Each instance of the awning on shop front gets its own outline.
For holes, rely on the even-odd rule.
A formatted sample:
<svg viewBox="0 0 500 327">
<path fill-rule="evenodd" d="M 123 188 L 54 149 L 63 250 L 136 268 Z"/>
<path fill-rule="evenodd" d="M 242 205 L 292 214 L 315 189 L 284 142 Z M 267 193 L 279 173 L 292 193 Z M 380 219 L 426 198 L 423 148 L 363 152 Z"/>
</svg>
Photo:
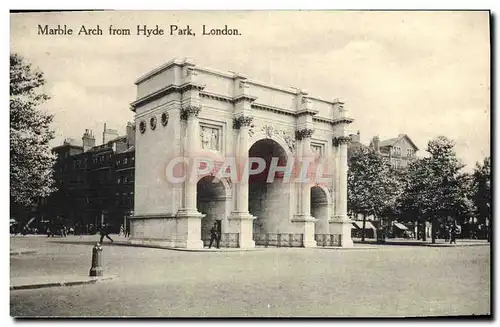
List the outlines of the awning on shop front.
<svg viewBox="0 0 500 327">
<path fill-rule="evenodd" d="M 372 229 L 376 230 L 375 226 L 370 222 L 368 221 L 366 221 L 365 226 L 366 229 Z"/>
<path fill-rule="evenodd" d="M 352 223 L 354 227 L 358 229 L 362 229 L 363 225 L 363 222 L 355 221 Z M 376 230 L 375 226 L 369 221 L 366 221 L 365 224 L 365 229 L 372 229 Z"/>
<path fill-rule="evenodd" d="M 396 223 L 398 222 L 394 223 L 394 226 L 402 230 L 408 230 L 408 228 L 404 225 L 400 223 Z"/>
</svg>

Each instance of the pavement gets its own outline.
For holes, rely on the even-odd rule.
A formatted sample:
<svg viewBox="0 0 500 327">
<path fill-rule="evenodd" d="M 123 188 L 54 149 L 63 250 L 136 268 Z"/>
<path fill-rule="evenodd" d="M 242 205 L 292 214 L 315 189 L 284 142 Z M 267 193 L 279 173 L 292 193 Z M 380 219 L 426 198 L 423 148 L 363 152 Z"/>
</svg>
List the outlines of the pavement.
<svg viewBox="0 0 500 327">
<path fill-rule="evenodd" d="M 70 286 L 95 283 L 113 279 L 117 276 L 91 277 L 87 276 L 63 275 L 51 275 L 49 276 L 37 276 L 11 277 L 10 282 L 10 290 L 18 290 L 33 289 L 49 287 Z"/>
<path fill-rule="evenodd" d="M 10 255 L 21 255 L 30 254 L 34 254 L 38 251 L 34 249 L 11 249 L 10 251 Z"/>
<path fill-rule="evenodd" d="M 442 239 L 437 239 L 436 243 L 432 243 L 431 240 L 424 241 L 420 240 L 410 239 L 386 239 L 386 241 L 382 243 L 378 243 L 376 239 L 366 239 L 363 243 L 360 238 L 353 238 L 353 242 L 356 244 L 372 244 L 381 245 L 410 246 L 415 246 L 438 247 L 451 247 L 486 246 L 490 246 L 490 244 L 487 240 L 463 239 L 458 239 L 455 244 L 451 244 L 447 242 Z"/>
<path fill-rule="evenodd" d="M 103 277 L 120 276 L 106 281 L 68 287 L 10 290 L 10 315 L 17 317 L 202 317 L 402 317 L 460 315 L 489 315 L 491 311 L 490 247 L 434 247 L 369 245 L 371 249 L 364 251 L 342 251 L 335 249 L 273 248 L 256 251 L 234 252 L 187 252 L 128 246 L 109 246 L 105 242 L 102 254 Z M 59 239 L 35 238 L 11 238 L 11 248 L 40 249 L 36 254 L 10 256 L 10 279 L 37 276 L 86 276 L 90 268 L 94 236 L 80 241 L 77 237 L 69 236 L 64 243 Z"/>
<path fill-rule="evenodd" d="M 225 247 L 217 248 L 216 247 L 208 248 L 208 247 L 197 249 L 177 248 L 152 244 L 131 242 L 123 236 L 115 235 L 113 237 L 114 243 L 104 239 L 104 244 L 108 246 L 121 246 L 136 247 L 149 248 L 169 250 L 176 251 L 199 252 L 234 252 L 255 251 L 260 249 L 258 248 L 223 248 Z M 52 240 L 52 242 L 58 242 L 64 244 L 80 244 L 95 245 L 97 241 L 95 236 L 84 236 L 80 239 L 78 235 L 77 238 L 63 238 L 55 240 Z"/>
<path fill-rule="evenodd" d="M 195 249 L 177 248 L 145 243 L 138 243 L 132 242 L 124 236 L 118 235 L 112 235 L 113 243 L 106 239 L 104 240 L 103 245 L 110 246 L 119 246 L 136 247 L 160 249 L 176 251 L 195 252 L 236 252 L 259 251 L 272 247 L 257 246 L 254 248 L 223 248 L 225 247 L 217 248 L 214 247 L 210 248 L 206 247 L 199 249 Z M 86 235 L 84 236 L 77 236 L 62 238 L 56 238 L 48 239 L 53 242 L 64 244 L 87 245 L 95 245 L 99 238 L 97 235 Z M 366 244 L 355 244 L 354 247 L 347 248 L 339 247 L 316 247 L 316 249 L 327 249 L 350 250 L 371 249 L 375 249 L 376 247 Z"/>
</svg>

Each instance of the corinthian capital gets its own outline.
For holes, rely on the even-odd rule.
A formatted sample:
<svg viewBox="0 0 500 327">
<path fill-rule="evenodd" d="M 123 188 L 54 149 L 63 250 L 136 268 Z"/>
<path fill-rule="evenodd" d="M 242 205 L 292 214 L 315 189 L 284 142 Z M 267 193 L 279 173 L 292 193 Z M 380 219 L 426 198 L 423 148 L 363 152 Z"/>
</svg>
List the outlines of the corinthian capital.
<svg viewBox="0 0 500 327">
<path fill-rule="evenodd" d="M 233 120 L 233 128 L 238 129 L 243 126 L 251 126 L 253 121 L 253 117 L 249 116 L 239 116 Z"/>
<path fill-rule="evenodd" d="M 314 132 L 314 130 L 309 128 L 303 128 L 305 129 L 297 130 L 296 133 L 296 138 L 297 140 L 301 140 L 305 138 L 310 138 Z"/>
<path fill-rule="evenodd" d="M 339 137 L 335 137 L 332 139 L 334 147 L 335 146 L 339 146 L 343 144 L 348 144 L 351 140 L 351 138 L 347 136 L 337 136 Z"/>
<path fill-rule="evenodd" d="M 181 120 L 187 120 L 191 117 L 197 117 L 202 107 L 193 105 L 189 105 L 182 108 L 181 107 L 181 112 L 180 116 Z"/>
</svg>

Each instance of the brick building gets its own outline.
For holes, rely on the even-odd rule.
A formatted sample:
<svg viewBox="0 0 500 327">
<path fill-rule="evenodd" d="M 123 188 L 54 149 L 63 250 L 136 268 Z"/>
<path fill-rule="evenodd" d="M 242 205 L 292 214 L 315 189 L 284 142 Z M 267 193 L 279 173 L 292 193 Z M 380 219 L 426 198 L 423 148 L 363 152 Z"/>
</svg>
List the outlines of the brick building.
<svg viewBox="0 0 500 327">
<path fill-rule="evenodd" d="M 360 133 L 358 130 L 357 134 L 350 134 L 351 143 L 349 143 L 348 154 L 349 159 L 357 149 L 363 148 L 371 148 L 378 152 L 382 156 L 388 160 L 393 168 L 397 169 L 406 167 L 410 162 L 416 158 L 416 154 L 419 149 L 406 134 L 401 134 L 397 137 L 381 141 L 378 136 L 373 137 L 368 147 L 360 142 Z"/>
<path fill-rule="evenodd" d="M 379 140 L 378 136 L 376 136 L 371 140 L 370 146 L 377 151 L 384 157 L 388 159 L 392 167 L 396 169 L 405 168 L 410 162 L 416 158 L 416 153 L 419 149 L 417 147 L 409 137 L 405 134 L 399 134 L 398 137 L 382 141 Z"/>
<path fill-rule="evenodd" d="M 40 202 L 38 214 L 43 219 L 50 219 L 58 216 L 64 218 L 69 225 L 77 223 L 99 226 L 104 222 L 111 224 L 117 231 L 125 218 L 133 213 L 134 170 L 135 150 L 135 129 L 133 124 L 129 123 L 126 128 L 126 135 L 120 137 L 117 131 L 104 128 L 102 140 L 103 144 L 97 145 L 92 131 L 86 130 L 82 137 L 81 145 L 72 139 L 66 139 L 63 144 L 52 149 L 57 156 L 54 168 L 54 178 L 58 190 Z"/>
</svg>

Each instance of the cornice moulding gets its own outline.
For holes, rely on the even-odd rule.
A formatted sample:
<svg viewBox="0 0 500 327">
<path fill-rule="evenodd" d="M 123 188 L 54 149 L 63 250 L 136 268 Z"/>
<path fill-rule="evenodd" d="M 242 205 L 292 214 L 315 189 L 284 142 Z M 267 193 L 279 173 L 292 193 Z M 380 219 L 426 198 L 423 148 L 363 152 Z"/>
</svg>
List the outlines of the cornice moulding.
<svg viewBox="0 0 500 327">
<path fill-rule="evenodd" d="M 130 104 L 131 108 L 130 109 L 135 112 L 136 109 L 140 106 L 169 94 L 176 92 L 182 92 L 188 89 L 192 89 L 203 90 L 205 86 L 200 84 L 192 83 L 186 83 L 179 85 L 170 85 L 154 92 L 144 96 L 136 100 Z"/>
<path fill-rule="evenodd" d="M 194 62 L 191 61 L 187 59 L 174 58 L 166 63 L 158 67 L 151 70 L 145 74 L 139 77 L 133 84 L 137 85 L 157 75 L 175 65 L 180 66 L 184 66 L 186 65 L 191 66 L 195 66 Z"/>
</svg>

